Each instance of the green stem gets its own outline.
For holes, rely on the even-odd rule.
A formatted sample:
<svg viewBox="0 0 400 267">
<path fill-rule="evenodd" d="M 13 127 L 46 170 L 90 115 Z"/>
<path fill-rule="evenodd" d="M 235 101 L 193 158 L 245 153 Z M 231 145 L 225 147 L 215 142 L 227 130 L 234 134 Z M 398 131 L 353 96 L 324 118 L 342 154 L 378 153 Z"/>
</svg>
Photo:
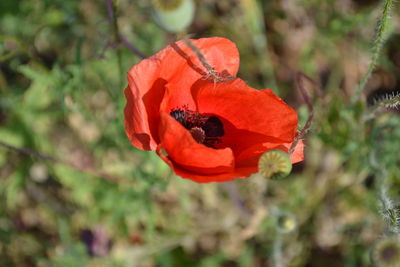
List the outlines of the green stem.
<svg viewBox="0 0 400 267">
<path fill-rule="evenodd" d="M 58 159 L 54 157 L 28 148 L 18 147 L 2 141 L 0 141 L 0 148 L 3 148 L 25 155 L 41 160 L 45 160 L 57 164 L 61 164 L 70 167 L 75 170 L 87 173 L 111 182 L 119 183 L 128 182 L 128 180 L 120 177 L 108 174 L 90 166 L 81 166 L 75 163 Z"/>
<path fill-rule="evenodd" d="M 117 8 L 118 4 L 117 2 L 118 0 L 115 1 L 111 0 L 107 0 L 107 8 L 108 12 L 109 20 L 112 25 L 113 29 L 114 39 L 115 43 L 119 45 L 121 42 L 121 37 L 118 24 L 117 17 Z M 116 51 L 117 61 L 119 77 L 119 88 L 122 88 L 124 81 L 123 77 L 121 74 L 123 73 L 122 58 L 121 52 L 119 48 L 117 46 Z"/>
<path fill-rule="evenodd" d="M 385 2 L 382 14 L 378 22 L 375 39 L 373 43 L 372 50 L 372 55 L 370 64 L 367 71 L 362 78 L 353 96 L 352 101 L 353 103 L 359 99 L 377 63 L 380 55 L 381 50 L 385 41 L 385 36 L 390 18 L 390 12 L 393 4 L 393 0 L 385 0 Z"/>
<path fill-rule="evenodd" d="M 278 233 L 274 240 L 273 247 L 273 262 L 274 266 L 278 267 L 282 267 L 284 266 L 283 262 L 282 247 L 283 247 L 282 236 L 279 234 Z"/>
</svg>

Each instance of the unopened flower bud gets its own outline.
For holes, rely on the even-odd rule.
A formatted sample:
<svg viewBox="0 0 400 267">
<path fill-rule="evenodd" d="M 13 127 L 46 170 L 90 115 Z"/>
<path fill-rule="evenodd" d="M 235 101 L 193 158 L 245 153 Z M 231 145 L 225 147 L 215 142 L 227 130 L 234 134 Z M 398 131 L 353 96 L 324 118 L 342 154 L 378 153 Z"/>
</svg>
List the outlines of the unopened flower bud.
<svg viewBox="0 0 400 267">
<path fill-rule="evenodd" d="M 161 27 L 170 32 L 178 32 L 183 30 L 189 26 L 192 22 L 194 16 L 195 6 L 192 0 L 153 0 L 153 14 L 156 21 Z"/>
<path fill-rule="evenodd" d="M 260 157 L 259 162 L 259 172 L 264 178 L 279 179 L 284 178 L 290 174 L 292 167 L 291 161 L 289 155 L 281 150 L 276 149 L 270 150 L 266 152 Z"/>
</svg>

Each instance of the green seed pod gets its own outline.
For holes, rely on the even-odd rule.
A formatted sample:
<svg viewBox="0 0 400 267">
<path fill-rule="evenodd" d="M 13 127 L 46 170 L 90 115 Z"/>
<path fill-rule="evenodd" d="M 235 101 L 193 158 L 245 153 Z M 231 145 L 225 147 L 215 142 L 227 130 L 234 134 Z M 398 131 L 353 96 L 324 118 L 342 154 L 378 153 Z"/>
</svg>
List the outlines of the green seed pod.
<svg viewBox="0 0 400 267">
<path fill-rule="evenodd" d="M 297 221 L 296 217 L 292 214 L 288 212 L 279 212 L 276 217 L 277 227 L 278 232 L 285 234 L 293 232 L 297 227 Z"/>
<path fill-rule="evenodd" d="M 266 152 L 260 157 L 259 162 L 259 172 L 264 178 L 279 179 L 284 178 L 290 174 L 292 167 L 292 163 L 291 163 L 289 155 L 281 150 L 275 149 Z"/>
<path fill-rule="evenodd" d="M 153 0 L 153 15 L 155 20 L 161 27 L 170 32 L 178 32 L 183 30 L 189 26 L 192 22 L 194 16 L 195 6 L 192 0 Z"/>
<path fill-rule="evenodd" d="M 376 266 L 383 267 L 391 267 L 400 266 L 400 241 L 398 236 L 388 236 L 390 237 L 385 237 L 377 241 L 377 242 L 373 248 L 372 253 L 372 259 Z"/>
</svg>

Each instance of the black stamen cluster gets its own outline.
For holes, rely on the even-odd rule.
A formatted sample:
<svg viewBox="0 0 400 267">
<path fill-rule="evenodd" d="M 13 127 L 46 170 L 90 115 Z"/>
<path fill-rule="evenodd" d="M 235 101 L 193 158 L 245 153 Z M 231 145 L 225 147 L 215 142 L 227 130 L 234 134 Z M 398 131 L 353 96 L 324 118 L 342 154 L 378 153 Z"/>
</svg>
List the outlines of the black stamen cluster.
<svg viewBox="0 0 400 267">
<path fill-rule="evenodd" d="M 206 116 L 196 112 L 186 109 L 173 109 L 170 113 L 171 116 L 183 126 L 187 129 L 190 130 L 195 127 L 201 128 L 204 132 L 206 137 L 203 144 L 210 147 L 214 147 L 214 143 L 221 143 L 221 140 L 217 137 L 222 137 L 224 134 L 224 130 L 222 121 L 218 117 L 214 116 Z"/>
<path fill-rule="evenodd" d="M 175 109 L 170 112 L 171 116 L 176 120 L 182 124 L 185 128 L 189 130 L 193 128 L 193 127 L 197 127 L 202 128 L 202 126 L 206 121 L 209 118 L 206 116 L 201 116 L 199 113 L 188 110 L 179 109 Z"/>
</svg>

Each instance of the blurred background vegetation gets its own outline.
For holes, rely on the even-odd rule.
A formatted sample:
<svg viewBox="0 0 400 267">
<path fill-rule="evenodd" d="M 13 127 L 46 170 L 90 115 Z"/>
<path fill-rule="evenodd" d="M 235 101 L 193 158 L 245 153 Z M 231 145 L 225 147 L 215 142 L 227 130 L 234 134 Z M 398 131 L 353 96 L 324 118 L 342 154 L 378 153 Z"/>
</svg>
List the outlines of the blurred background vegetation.
<svg viewBox="0 0 400 267">
<path fill-rule="evenodd" d="M 123 122 L 124 95 L 123 90 L 126 85 L 126 72 L 144 56 L 150 56 L 178 38 L 177 34 L 166 31 L 156 23 L 154 5 L 149 0 L 117 0 L 111 1 L 81 0 L 2 0 L 0 7 L 0 266 L 309 266 L 371 266 L 376 242 L 387 237 L 396 237 L 400 230 L 397 217 L 400 185 L 400 122 L 396 99 L 400 85 L 400 6 L 395 3 L 383 34 L 387 41 L 360 100 L 350 101 L 370 62 L 377 21 L 384 7 L 380 1 L 372 0 L 196 0 L 194 17 L 186 31 L 192 38 L 223 36 L 237 43 L 241 56 L 239 76 L 255 88 L 271 88 L 298 111 L 301 127 L 305 122 L 309 112 L 295 85 L 295 73 L 300 70 L 322 85 L 323 97 L 313 93 L 310 83 L 306 86 L 314 100 L 315 118 L 306 140 L 306 160 L 294 166 L 291 176 L 279 181 L 270 181 L 258 175 L 224 184 L 198 184 L 178 177 L 152 152 L 143 152 L 132 147 L 125 134 Z M 378 104 L 386 99 L 392 99 L 391 104 Z"/>
</svg>

